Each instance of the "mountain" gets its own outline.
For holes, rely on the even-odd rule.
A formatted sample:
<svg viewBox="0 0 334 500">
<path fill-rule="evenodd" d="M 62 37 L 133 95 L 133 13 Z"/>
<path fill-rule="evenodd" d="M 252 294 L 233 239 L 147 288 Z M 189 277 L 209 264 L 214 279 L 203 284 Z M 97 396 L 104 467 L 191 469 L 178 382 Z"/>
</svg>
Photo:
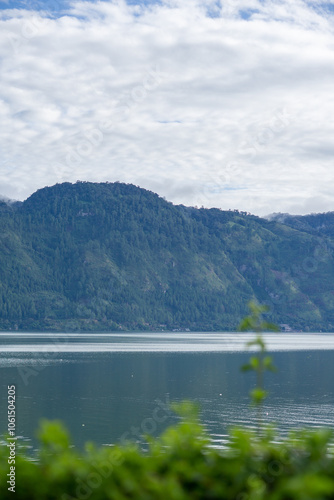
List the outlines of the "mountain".
<svg viewBox="0 0 334 500">
<path fill-rule="evenodd" d="M 59 184 L 39 190 L 22 203 L 10 204 L 0 201 L 0 329 L 55 331 L 103 331 L 187 329 L 194 331 L 234 330 L 247 311 L 247 301 L 255 299 L 270 306 L 269 319 L 283 325 L 286 330 L 334 331 L 334 214 L 321 214 L 299 217 L 284 215 L 284 221 L 274 216 L 270 221 L 244 212 L 176 206 L 153 193 L 135 186 L 119 183 L 99 183 L 77 182 Z"/>
<path fill-rule="evenodd" d="M 334 237 L 334 212 L 329 212 L 325 213 L 304 215 L 292 215 L 284 213 L 275 213 L 265 217 L 269 220 L 273 221 L 280 222 L 293 228 L 302 231 L 315 235 L 319 237 L 325 236 Z"/>
<path fill-rule="evenodd" d="M 0 202 L 3 202 L 10 205 L 13 204 L 19 204 L 22 203 L 14 199 L 8 198 L 7 196 L 0 194 Z"/>
</svg>

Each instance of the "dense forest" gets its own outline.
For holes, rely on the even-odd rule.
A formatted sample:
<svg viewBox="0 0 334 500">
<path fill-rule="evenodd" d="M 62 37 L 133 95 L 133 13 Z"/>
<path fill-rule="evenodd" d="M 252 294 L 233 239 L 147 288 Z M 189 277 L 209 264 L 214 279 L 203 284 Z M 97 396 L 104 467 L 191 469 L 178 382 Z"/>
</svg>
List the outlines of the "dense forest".
<svg viewBox="0 0 334 500">
<path fill-rule="evenodd" d="M 288 329 L 307 331 L 334 331 L 334 213 L 312 215 L 301 217 L 278 214 L 267 220 L 243 212 L 176 206 L 153 193 L 135 186 L 119 183 L 98 183 L 79 182 L 59 184 L 39 190 L 25 201 L 13 203 L 0 202 L 0 330 L 85 331 L 168 330 L 188 329 L 192 331 L 234 330 L 247 311 L 248 300 L 255 299 L 270 306 L 270 319 Z"/>
</svg>

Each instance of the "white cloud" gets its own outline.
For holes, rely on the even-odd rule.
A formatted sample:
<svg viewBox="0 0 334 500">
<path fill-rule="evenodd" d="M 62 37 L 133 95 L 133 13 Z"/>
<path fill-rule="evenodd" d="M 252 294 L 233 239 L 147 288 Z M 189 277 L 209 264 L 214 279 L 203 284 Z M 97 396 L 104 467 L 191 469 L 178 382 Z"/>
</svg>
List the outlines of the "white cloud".
<svg viewBox="0 0 334 500">
<path fill-rule="evenodd" d="M 321 10 L 321 3 L 310 5 L 300 0 L 286 1 L 229 0 L 220 7 L 218 1 L 169 1 L 158 4 L 129 6 L 123 1 L 92 3 L 88 1 L 74 3 L 67 15 L 47 17 L 45 13 L 20 10 L 0 11 L 0 59 L 2 78 L 0 94 L 0 193 L 13 198 L 24 199 L 36 189 L 56 182 L 81 180 L 130 182 L 155 191 L 176 203 L 237 208 L 255 213 L 321 211 L 334 209 L 334 196 L 328 188 L 332 181 L 334 50 L 333 18 Z"/>
</svg>

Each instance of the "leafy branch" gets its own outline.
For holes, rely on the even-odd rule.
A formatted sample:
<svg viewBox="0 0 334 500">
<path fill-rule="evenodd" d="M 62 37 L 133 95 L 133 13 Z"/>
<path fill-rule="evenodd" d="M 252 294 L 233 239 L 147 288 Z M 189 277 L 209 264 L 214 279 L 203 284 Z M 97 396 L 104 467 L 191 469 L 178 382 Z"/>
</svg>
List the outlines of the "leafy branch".
<svg viewBox="0 0 334 500">
<path fill-rule="evenodd" d="M 246 344 L 247 347 L 256 347 L 256 354 L 250 357 L 248 362 L 240 368 L 243 371 L 254 371 L 256 374 L 256 387 L 250 391 L 251 403 L 258 408 L 258 428 L 261 428 L 262 420 L 263 402 L 269 393 L 264 388 L 264 373 L 267 371 L 276 371 L 276 368 L 273 363 L 271 356 L 266 355 L 266 345 L 262 333 L 268 331 L 279 331 L 279 328 L 274 324 L 266 321 L 262 319 L 262 314 L 269 311 L 269 307 L 265 305 L 260 305 L 254 302 L 250 302 L 249 306 L 251 314 L 243 319 L 239 326 L 239 331 L 252 331 L 257 334 L 255 338 Z"/>
</svg>

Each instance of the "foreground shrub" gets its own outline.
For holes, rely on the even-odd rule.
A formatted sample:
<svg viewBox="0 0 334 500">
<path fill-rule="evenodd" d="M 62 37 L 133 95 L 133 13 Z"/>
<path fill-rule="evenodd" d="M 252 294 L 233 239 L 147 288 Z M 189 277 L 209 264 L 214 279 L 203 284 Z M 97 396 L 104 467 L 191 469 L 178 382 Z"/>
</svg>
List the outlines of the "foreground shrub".
<svg viewBox="0 0 334 500">
<path fill-rule="evenodd" d="M 87 444 L 85 452 L 80 452 L 70 445 L 68 434 L 59 422 L 42 422 L 39 432 L 40 445 L 38 461 L 34 462 L 23 453 L 17 454 L 15 466 L 15 493 L 8 490 L 8 448 L 1 445 L 0 462 L 0 499 L 15 498 L 19 500 L 86 500 L 130 500 L 184 500 L 188 499 L 283 500 L 334 499 L 334 457 L 330 450 L 332 434 L 329 430 L 301 431 L 280 442 L 275 441 L 274 431 L 268 429 L 259 434 L 243 429 L 233 430 L 230 435 L 229 443 L 225 449 L 210 448 L 210 442 L 189 404 L 185 403 L 178 408 L 184 417 L 179 424 L 166 430 L 159 439 L 148 438 L 149 448 L 146 452 L 134 445 L 96 448 L 93 444 Z"/>
</svg>

